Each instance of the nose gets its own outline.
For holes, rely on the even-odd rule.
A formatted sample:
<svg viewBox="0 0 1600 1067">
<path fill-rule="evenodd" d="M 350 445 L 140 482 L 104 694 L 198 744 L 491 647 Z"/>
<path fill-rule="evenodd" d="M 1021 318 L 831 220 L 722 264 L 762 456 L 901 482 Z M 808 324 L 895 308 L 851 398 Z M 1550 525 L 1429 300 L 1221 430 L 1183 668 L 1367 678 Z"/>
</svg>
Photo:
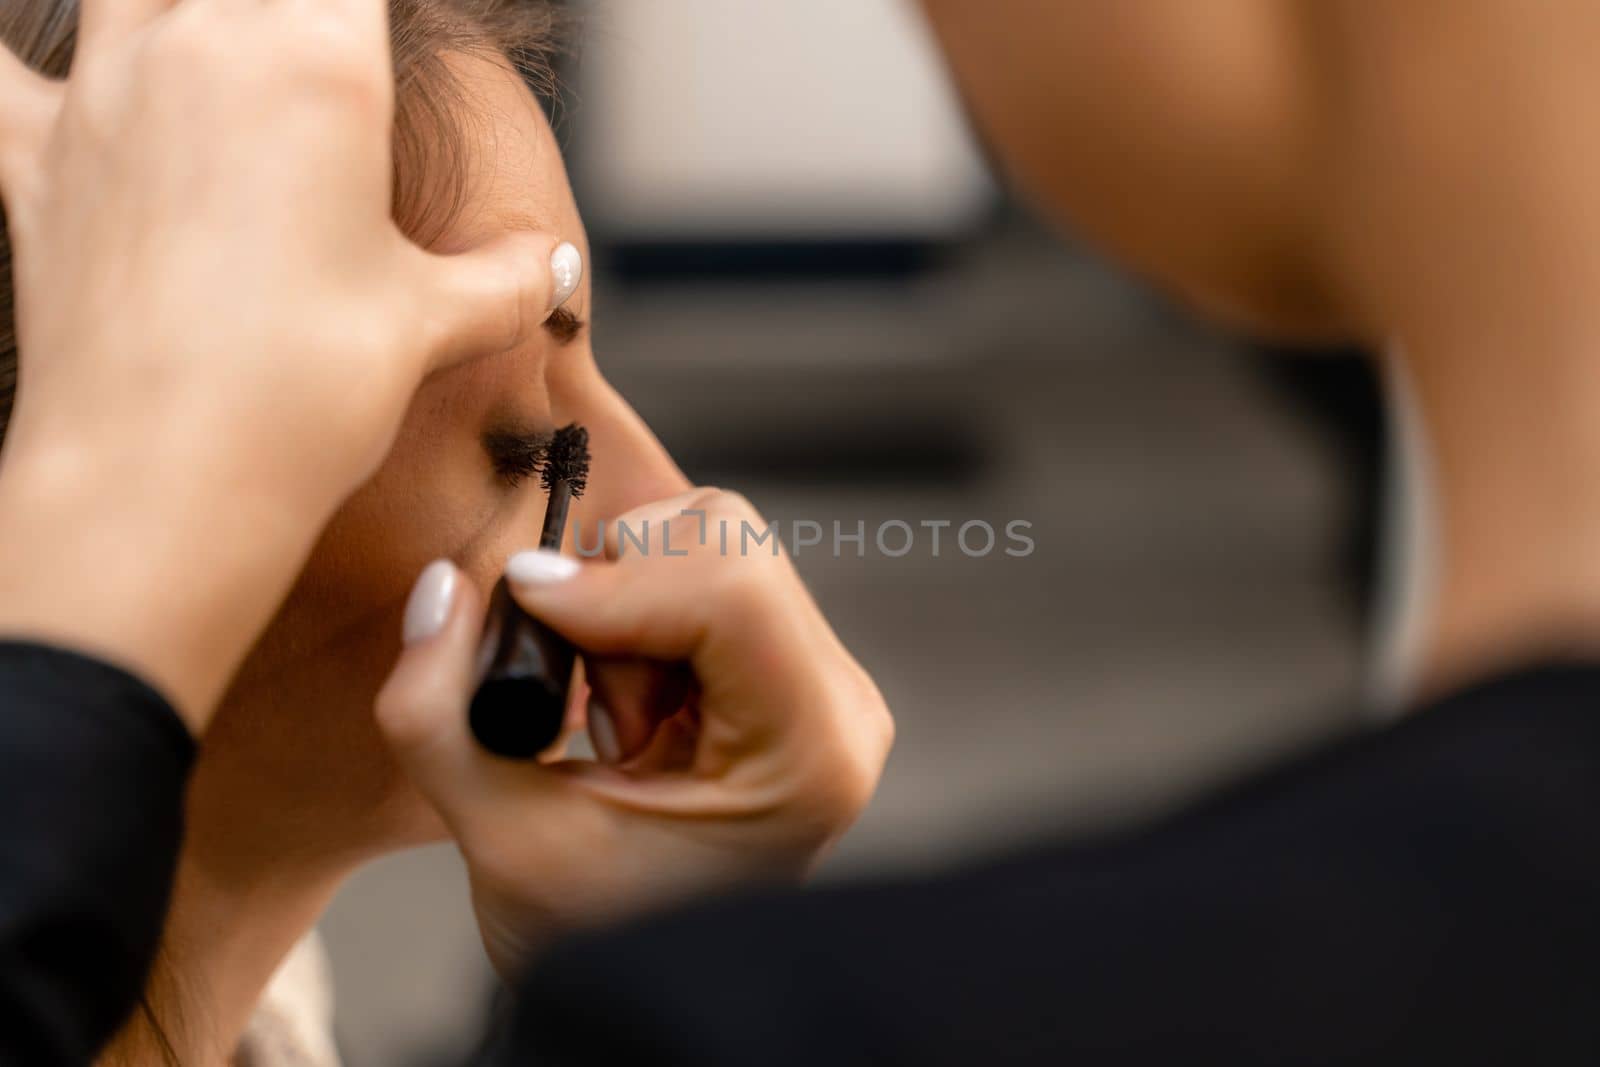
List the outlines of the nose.
<svg viewBox="0 0 1600 1067">
<path fill-rule="evenodd" d="M 592 541 L 597 522 L 614 518 L 642 504 L 674 496 L 691 487 L 688 480 L 631 406 L 596 373 L 586 382 L 581 396 L 571 397 L 571 402 L 557 405 L 558 417 L 581 424 L 589 430 L 591 458 L 587 492 L 573 507 L 572 517 L 578 521 L 586 539 Z"/>
</svg>

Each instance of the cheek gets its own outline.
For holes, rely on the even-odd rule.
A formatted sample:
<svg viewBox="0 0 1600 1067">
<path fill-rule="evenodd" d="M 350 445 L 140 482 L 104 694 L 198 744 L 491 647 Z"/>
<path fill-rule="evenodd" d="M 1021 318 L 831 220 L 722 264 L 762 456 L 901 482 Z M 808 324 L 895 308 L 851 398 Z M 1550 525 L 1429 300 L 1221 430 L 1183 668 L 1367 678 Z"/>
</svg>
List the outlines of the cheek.
<svg viewBox="0 0 1600 1067">
<path fill-rule="evenodd" d="M 357 628 L 376 627 L 398 639 L 400 618 L 413 582 L 430 561 L 450 557 L 486 591 L 503 566 L 504 558 L 533 539 L 543 502 L 537 491 L 509 492 L 493 480 L 476 439 L 457 423 L 451 426 L 414 413 L 380 471 L 341 508 L 319 541 L 280 618 L 301 646 L 330 644 L 348 637 Z"/>
<path fill-rule="evenodd" d="M 505 384 L 473 382 L 472 387 L 424 389 L 414 404 L 383 467 L 339 511 L 323 535 L 273 627 L 267 645 L 299 660 L 317 649 L 369 647 L 391 652 L 398 645 L 399 621 L 413 582 L 430 561 L 451 558 L 487 593 L 511 553 L 535 544 L 546 500 L 534 484 L 512 493 L 494 480 L 473 430 L 481 416 L 462 408 L 470 397 Z M 550 418 L 558 424 L 574 420 L 590 429 L 593 458 L 589 491 L 573 511 L 586 544 L 593 544 L 596 521 L 684 491 L 690 484 L 630 406 L 610 387 L 587 357 L 548 375 Z"/>
</svg>

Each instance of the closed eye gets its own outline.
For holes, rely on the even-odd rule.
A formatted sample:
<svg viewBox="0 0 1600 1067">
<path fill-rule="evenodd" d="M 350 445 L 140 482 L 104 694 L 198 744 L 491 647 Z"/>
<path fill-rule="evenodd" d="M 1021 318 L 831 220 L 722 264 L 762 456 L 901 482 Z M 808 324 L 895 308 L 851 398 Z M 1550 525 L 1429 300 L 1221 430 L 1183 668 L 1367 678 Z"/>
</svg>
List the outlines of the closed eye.
<svg viewBox="0 0 1600 1067">
<path fill-rule="evenodd" d="M 483 434 L 482 443 L 497 477 L 509 488 L 517 488 L 527 479 L 537 474 L 544 460 L 551 438 L 551 434 L 540 431 L 524 431 L 492 430 Z"/>
</svg>

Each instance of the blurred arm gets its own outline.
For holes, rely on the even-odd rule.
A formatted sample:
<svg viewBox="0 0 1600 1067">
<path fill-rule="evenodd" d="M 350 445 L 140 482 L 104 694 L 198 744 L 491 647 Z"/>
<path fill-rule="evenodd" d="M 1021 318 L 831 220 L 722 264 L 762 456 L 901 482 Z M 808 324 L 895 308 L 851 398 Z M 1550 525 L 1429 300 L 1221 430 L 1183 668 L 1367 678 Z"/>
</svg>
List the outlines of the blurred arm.
<svg viewBox="0 0 1600 1067">
<path fill-rule="evenodd" d="M 1313 66 L 1298 10 L 1280 0 L 1142 0 L 1108 3 L 1098 0 L 922 0 L 976 123 L 1011 176 L 1052 216 L 1210 312 L 1273 333 L 1340 334 L 1349 329 L 1326 280 L 1317 227 L 1318 188 Z"/>
<path fill-rule="evenodd" d="M 115 667 L 66 651 L 35 644 L 0 642 L 0 780 L 6 791 L 0 810 L 0 1041 L 0 1063 L 45 1066 L 87 1063 L 137 1002 L 159 937 L 181 836 L 183 792 L 196 747 L 173 708 L 148 685 Z"/>
<path fill-rule="evenodd" d="M 492 1064 L 814 1067 L 1192 1064 L 1274 1067 L 1285 1064 L 1448 1065 L 1589 1062 L 1599 1036 L 1591 1004 L 1600 933 L 1591 917 L 1600 874 L 1589 814 L 1600 801 L 1600 719 L 1593 714 L 1600 669 L 1576 667 L 1526 672 L 1461 693 L 1387 732 L 1326 750 L 1152 827 L 1077 847 L 1057 848 L 958 875 L 720 902 L 554 946 L 525 981 L 517 1013 Z"/>
</svg>

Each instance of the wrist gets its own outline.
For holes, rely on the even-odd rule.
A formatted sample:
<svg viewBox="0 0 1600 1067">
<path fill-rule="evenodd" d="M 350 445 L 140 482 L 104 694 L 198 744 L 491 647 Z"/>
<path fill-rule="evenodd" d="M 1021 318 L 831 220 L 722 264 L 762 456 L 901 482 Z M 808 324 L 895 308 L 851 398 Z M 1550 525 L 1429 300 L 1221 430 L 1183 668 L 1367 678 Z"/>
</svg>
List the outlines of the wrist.
<svg viewBox="0 0 1600 1067">
<path fill-rule="evenodd" d="M 102 658 L 136 674 L 165 694 L 193 733 L 202 734 L 229 679 L 297 574 L 319 525 L 194 462 L 194 452 L 165 462 L 156 450 L 49 448 L 8 440 L 0 481 L 0 635 L 56 644 Z"/>
</svg>

